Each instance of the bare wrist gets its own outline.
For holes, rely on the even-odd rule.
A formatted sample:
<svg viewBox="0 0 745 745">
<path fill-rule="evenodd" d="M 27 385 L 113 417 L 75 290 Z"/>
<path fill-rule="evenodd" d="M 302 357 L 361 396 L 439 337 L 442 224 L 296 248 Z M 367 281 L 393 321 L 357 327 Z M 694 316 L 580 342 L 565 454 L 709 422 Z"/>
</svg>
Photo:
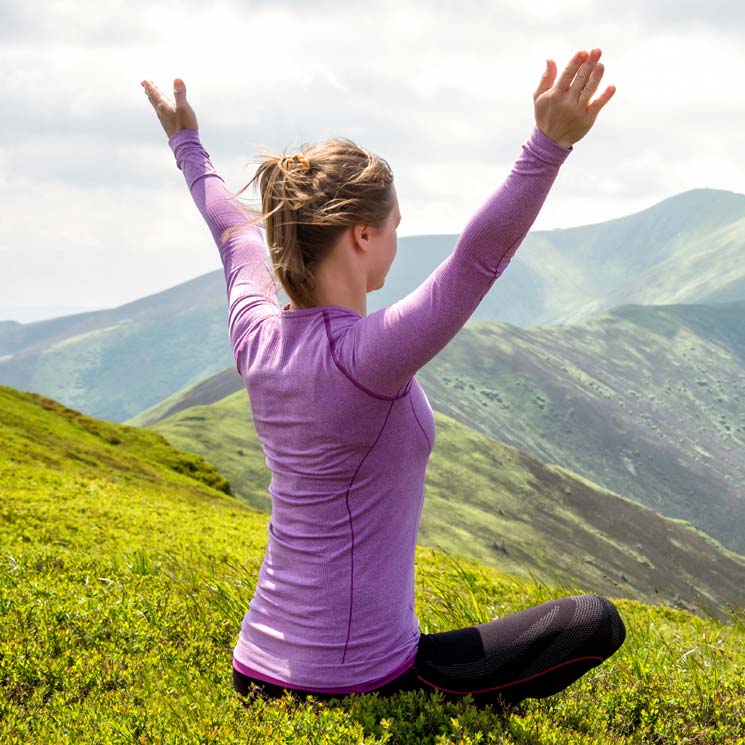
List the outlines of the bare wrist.
<svg viewBox="0 0 745 745">
<path fill-rule="evenodd" d="M 572 148 L 574 143 L 570 141 L 565 137 L 552 135 L 552 134 L 544 130 L 540 125 L 536 124 L 536 126 L 543 135 L 554 142 L 556 144 L 567 149 Z"/>
</svg>

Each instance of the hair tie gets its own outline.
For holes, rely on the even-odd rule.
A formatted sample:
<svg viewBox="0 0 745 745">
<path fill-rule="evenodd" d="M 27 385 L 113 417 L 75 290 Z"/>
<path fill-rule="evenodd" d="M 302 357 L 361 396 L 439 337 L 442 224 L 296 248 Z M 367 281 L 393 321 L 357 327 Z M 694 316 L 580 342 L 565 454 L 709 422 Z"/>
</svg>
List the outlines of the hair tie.
<svg viewBox="0 0 745 745">
<path fill-rule="evenodd" d="M 302 165 L 304 170 L 306 170 L 310 167 L 310 163 L 306 157 L 299 154 L 294 156 L 294 161 Z"/>
</svg>

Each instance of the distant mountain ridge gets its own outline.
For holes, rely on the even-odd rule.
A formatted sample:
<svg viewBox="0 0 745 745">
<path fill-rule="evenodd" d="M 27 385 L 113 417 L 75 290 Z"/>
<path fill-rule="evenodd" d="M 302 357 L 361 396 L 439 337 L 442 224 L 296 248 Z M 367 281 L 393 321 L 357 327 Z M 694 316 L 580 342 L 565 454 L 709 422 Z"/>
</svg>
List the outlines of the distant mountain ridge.
<svg viewBox="0 0 745 745">
<path fill-rule="evenodd" d="M 175 390 L 194 383 L 234 363 L 227 338 L 225 290 L 223 272 L 213 272 L 165 291 L 110 310 L 84 313 L 26 325 L 10 322 L 0 323 L 0 384 L 49 395 L 84 412 L 117 421 L 140 411 L 144 401 L 157 402 Z"/>
<path fill-rule="evenodd" d="M 647 304 L 721 302 L 745 299 L 745 195 L 703 188 L 679 194 L 641 212 L 604 223 L 562 230 L 530 232 L 506 271 L 478 306 L 468 323 L 490 320 L 525 326 L 574 322 L 605 309 L 632 302 Z M 29 324 L 0 322 L 0 383 L 43 393 L 90 414 L 116 421 L 124 421 L 176 392 L 234 364 L 227 340 L 225 287 L 222 269 L 115 309 L 80 314 Z M 368 296 L 368 313 L 374 312 L 409 293 L 449 255 L 458 239 L 456 235 L 401 237 L 397 257 L 382 289 Z M 217 250 L 207 240 L 205 250 Z"/>
</svg>

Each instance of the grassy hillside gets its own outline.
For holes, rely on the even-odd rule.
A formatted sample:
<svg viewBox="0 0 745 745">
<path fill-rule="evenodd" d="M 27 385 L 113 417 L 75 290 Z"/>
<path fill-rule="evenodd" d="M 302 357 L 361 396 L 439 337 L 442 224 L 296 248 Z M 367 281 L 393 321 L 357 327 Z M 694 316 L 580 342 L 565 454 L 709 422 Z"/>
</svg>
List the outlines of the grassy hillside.
<svg viewBox="0 0 745 745">
<path fill-rule="evenodd" d="M 154 433 L 92 420 L 42 397 L 0 388 L 0 560 L 4 569 L 0 576 L 0 740 L 4 743 L 261 743 L 394 744 L 556 743 L 745 742 L 745 615 L 737 611 L 727 623 L 614 598 L 627 627 L 627 641 L 612 658 L 554 697 L 525 700 L 504 720 L 489 709 L 477 710 L 470 701 L 444 702 L 439 693 L 407 692 L 382 700 L 372 693 L 329 702 L 257 699 L 244 709 L 231 685 L 231 650 L 254 586 L 266 539 L 267 517 L 225 493 L 225 484 L 207 462 L 171 449 Z M 482 622 L 583 588 L 557 590 L 421 549 L 416 553 L 417 610 L 424 633 Z"/>
<path fill-rule="evenodd" d="M 210 404 L 203 404 L 186 407 L 152 425 L 152 429 L 165 437 L 174 447 L 209 458 L 230 481 L 235 494 L 251 506 L 266 512 L 271 510 L 271 499 L 268 491 L 271 475 L 266 465 L 264 453 L 251 419 L 249 397 L 244 389 Z M 202 398 L 212 380 L 219 385 L 222 376 L 216 376 L 190 389 L 183 399 L 192 400 L 200 393 Z"/>
<path fill-rule="evenodd" d="M 501 321 L 521 326 L 572 322 L 621 303 L 651 304 L 745 300 L 745 267 L 740 259 L 745 245 L 745 195 L 702 188 L 677 195 L 639 213 L 603 223 L 562 230 L 530 232 L 506 272 L 473 312 L 472 321 Z M 225 287 L 222 269 L 118 308 L 26 324 L 0 321 L 0 383 L 49 395 L 86 413 L 122 422 L 186 386 L 234 364 L 227 340 Z M 383 308 L 413 290 L 451 253 L 458 235 L 402 237 L 397 258 L 383 288 L 368 297 L 368 314 Z M 213 244 L 205 241 L 205 251 L 216 251 Z"/>
<path fill-rule="evenodd" d="M 599 592 L 663 603 L 700 612 L 726 612 L 727 605 L 745 606 L 745 558 L 730 552 L 688 523 L 667 519 L 650 510 L 556 466 L 548 466 L 530 455 L 472 430 L 447 415 L 435 412 L 438 435 L 426 476 L 426 496 L 418 539 L 423 545 L 440 548 L 526 578 L 536 577 L 551 584 L 582 584 Z M 272 508 L 267 488 L 271 477 L 251 418 L 249 399 L 244 389 L 208 405 L 177 406 L 212 399 L 208 380 L 164 404 L 161 412 L 174 412 L 150 425 L 173 445 L 209 458 L 227 476 L 237 496 L 267 512 Z M 224 376 L 214 376 L 216 395 L 224 390 Z"/>
<path fill-rule="evenodd" d="M 545 462 L 557 464 L 670 517 L 686 520 L 738 553 L 745 552 L 745 302 L 716 305 L 624 306 L 570 326 L 519 328 L 496 323 L 470 324 L 418 376 L 434 408 L 483 433 L 529 452 Z"/>
<path fill-rule="evenodd" d="M 170 396 L 126 421 L 130 426 L 146 427 L 187 408 L 215 403 L 238 391 L 244 391 L 247 385 L 235 368 L 231 367 L 207 378 L 194 385 L 183 388 Z"/>
</svg>

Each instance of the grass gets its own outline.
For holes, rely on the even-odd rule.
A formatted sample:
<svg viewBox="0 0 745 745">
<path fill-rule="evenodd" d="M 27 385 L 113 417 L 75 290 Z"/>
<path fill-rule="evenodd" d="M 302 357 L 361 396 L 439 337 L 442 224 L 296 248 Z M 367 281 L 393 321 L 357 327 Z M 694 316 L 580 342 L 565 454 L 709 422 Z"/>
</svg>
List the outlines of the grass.
<svg viewBox="0 0 745 745">
<path fill-rule="evenodd" d="M 478 709 L 469 698 L 448 703 L 438 693 L 404 692 L 383 700 L 373 693 L 329 701 L 255 698 L 245 707 L 231 687 L 231 651 L 255 584 L 266 540 L 268 517 L 243 505 L 220 486 L 210 465 L 174 450 L 153 433 L 91 420 L 39 397 L 0 389 L 0 669 L 0 743 L 421 743 L 446 744 L 498 743 L 745 743 L 745 614 L 735 610 L 726 622 L 624 599 L 614 599 L 627 627 L 627 641 L 612 658 L 552 698 L 526 700 L 504 719 L 489 708 Z M 553 587 L 504 574 L 435 550 L 419 548 L 416 565 L 417 609 L 423 633 L 477 623 L 584 589 L 580 587 Z"/>
</svg>

